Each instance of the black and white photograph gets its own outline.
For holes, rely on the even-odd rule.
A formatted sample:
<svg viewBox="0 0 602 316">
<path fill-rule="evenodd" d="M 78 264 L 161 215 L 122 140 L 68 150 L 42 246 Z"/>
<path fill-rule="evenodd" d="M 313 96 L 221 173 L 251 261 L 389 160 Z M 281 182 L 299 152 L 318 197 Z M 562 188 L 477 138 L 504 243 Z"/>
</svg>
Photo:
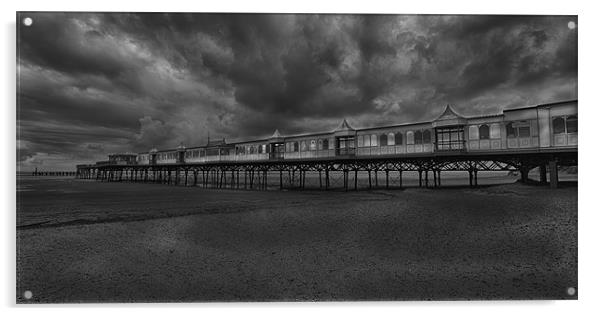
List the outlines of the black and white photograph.
<svg viewBox="0 0 602 316">
<path fill-rule="evenodd" d="M 578 15 L 290 13 L 18 11 L 16 21 L 16 304 L 94 303 L 321 302 L 547 300 L 578 300 L 578 269 Z"/>
</svg>

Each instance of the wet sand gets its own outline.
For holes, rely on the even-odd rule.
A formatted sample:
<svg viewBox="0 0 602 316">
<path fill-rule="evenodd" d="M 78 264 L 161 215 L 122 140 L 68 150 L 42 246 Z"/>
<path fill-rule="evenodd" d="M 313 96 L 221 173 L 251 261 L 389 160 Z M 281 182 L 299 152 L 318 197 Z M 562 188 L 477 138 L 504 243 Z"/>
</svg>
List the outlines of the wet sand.
<svg viewBox="0 0 602 316">
<path fill-rule="evenodd" d="M 577 186 L 570 186 L 552 190 L 546 187 L 510 184 L 473 189 L 463 188 L 384 190 L 352 192 L 292 191 L 285 192 L 210 190 L 149 184 L 109 183 L 69 179 L 22 180 L 18 185 L 19 207 L 17 215 L 17 302 L 100 302 L 360 300 L 458 299 L 575 299 L 566 292 L 568 287 L 577 287 Z M 20 296 L 27 289 L 34 294 L 30 301 Z"/>
</svg>

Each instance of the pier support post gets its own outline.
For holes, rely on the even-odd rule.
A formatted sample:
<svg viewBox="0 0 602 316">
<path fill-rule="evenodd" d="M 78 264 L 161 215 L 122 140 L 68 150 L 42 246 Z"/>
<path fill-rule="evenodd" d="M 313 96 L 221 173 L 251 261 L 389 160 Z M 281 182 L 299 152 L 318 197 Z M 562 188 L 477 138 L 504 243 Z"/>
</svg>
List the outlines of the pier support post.
<svg viewBox="0 0 602 316">
<path fill-rule="evenodd" d="M 357 186 L 358 180 L 357 182 L 358 178 L 357 180 L 358 176 L 358 171 L 356 168 L 354 171 L 355 175 L 354 173 L 354 190 L 358 191 L 357 190 Z"/>
<path fill-rule="evenodd" d="M 419 187 L 422 187 L 422 170 L 420 170 L 418 171 L 419 177 Z"/>
<path fill-rule="evenodd" d="M 379 185 L 378 182 L 378 167 L 375 171 L 375 186 L 377 189 Z"/>
<path fill-rule="evenodd" d="M 528 181 L 529 168 L 525 166 L 521 166 L 519 170 L 520 171 L 521 181 L 522 182 L 526 184 Z"/>
<path fill-rule="evenodd" d="M 474 185 L 475 187 L 478 186 L 478 178 L 477 173 L 478 175 L 478 170 L 474 170 Z"/>
<path fill-rule="evenodd" d="M 387 169 L 385 170 L 386 182 L 386 188 L 389 189 L 389 170 Z"/>
<path fill-rule="evenodd" d="M 437 170 L 437 175 L 438 173 L 437 177 L 438 185 L 440 188 L 441 184 L 441 170 Z"/>
<path fill-rule="evenodd" d="M 371 171 L 372 170 L 368 170 L 369 189 L 373 188 L 372 187 Z"/>
<path fill-rule="evenodd" d="M 401 170 L 399 170 L 399 188 L 402 188 L 403 186 L 402 175 L 403 171 Z"/>
<path fill-rule="evenodd" d="M 264 189 L 267 190 L 268 188 L 268 170 L 266 170 L 268 169 L 264 170 Z"/>
<path fill-rule="evenodd" d="M 550 175 L 550 188 L 554 189 L 558 188 L 558 172 L 557 163 L 555 160 L 551 160 L 549 163 Z"/>
<path fill-rule="evenodd" d="M 545 184 L 547 181 L 547 170 L 546 165 L 547 164 L 543 163 L 539 165 L 540 179 L 540 183 Z"/>
<path fill-rule="evenodd" d="M 471 170 L 467 171 L 469 172 L 469 184 L 471 188 L 473 185 L 473 171 Z"/>
<path fill-rule="evenodd" d="M 328 191 L 329 185 L 329 172 L 328 167 L 325 171 L 325 182 L 326 188 Z"/>
<path fill-rule="evenodd" d="M 282 170 L 280 170 L 279 173 L 279 186 L 280 190 L 283 190 L 283 177 Z"/>
<path fill-rule="evenodd" d="M 322 173 L 321 169 L 318 171 L 319 175 L 319 187 L 321 190 L 322 186 Z"/>
</svg>

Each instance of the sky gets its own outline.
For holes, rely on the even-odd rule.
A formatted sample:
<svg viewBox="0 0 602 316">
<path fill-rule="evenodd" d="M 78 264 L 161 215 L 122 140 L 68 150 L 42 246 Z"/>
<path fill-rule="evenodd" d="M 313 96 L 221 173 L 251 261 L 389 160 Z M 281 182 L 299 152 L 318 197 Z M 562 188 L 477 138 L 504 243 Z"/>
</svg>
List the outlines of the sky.
<svg viewBox="0 0 602 316">
<path fill-rule="evenodd" d="M 19 170 L 74 170 L 75 164 L 106 160 L 107 153 L 146 152 L 155 147 L 161 149 L 174 148 L 181 143 L 190 147 L 205 144 L 208 137 L 230 141 L 266 137 L 278 129 L 283 135 L 334 130 L 344 117 L 356 128 L 434 120 L 449 103 L 461 114 L 468 116 L 500 113 L 504 109 L 573 99 L 577 99 L 577 16 L 374 15 L 213 14 L 21 13 L 19 20 L 29 16 L 33 23 L 28 27 L 19 22 L 17 38 L 17 161 Z"/>
</svg>

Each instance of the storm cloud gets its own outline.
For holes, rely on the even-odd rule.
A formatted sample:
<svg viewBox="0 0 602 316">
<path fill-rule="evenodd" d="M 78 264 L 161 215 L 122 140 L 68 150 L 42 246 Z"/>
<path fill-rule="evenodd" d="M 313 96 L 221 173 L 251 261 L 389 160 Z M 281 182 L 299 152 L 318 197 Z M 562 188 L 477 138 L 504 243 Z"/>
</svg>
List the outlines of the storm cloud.
<svg viewBox="0 0 602 316">
<path fill-rule="evenodd" d="M 578 22 L 576 16 L 494 16 L 229 14 L 19 13 L 19 21 L 26 16 L 34 19 L 31 26 L 18 25 L 18 162 L 21 168 L 64 169 L 75 164 L 103 159 L 107 152 L 145 152 L 153 147 L 172 148 L 182 142 L 188 146 L 205 144 L 207 137 L 233 140 L 267 136 L 277 128 L 284 134 L 330 130 L 345 116 L 355 128 L 434 119 L 448 103 L 467 115 L 492 114 L 508 108 L 577 98 L 577 28 L 568 29 L 568 21 Z"/>
</svg>

